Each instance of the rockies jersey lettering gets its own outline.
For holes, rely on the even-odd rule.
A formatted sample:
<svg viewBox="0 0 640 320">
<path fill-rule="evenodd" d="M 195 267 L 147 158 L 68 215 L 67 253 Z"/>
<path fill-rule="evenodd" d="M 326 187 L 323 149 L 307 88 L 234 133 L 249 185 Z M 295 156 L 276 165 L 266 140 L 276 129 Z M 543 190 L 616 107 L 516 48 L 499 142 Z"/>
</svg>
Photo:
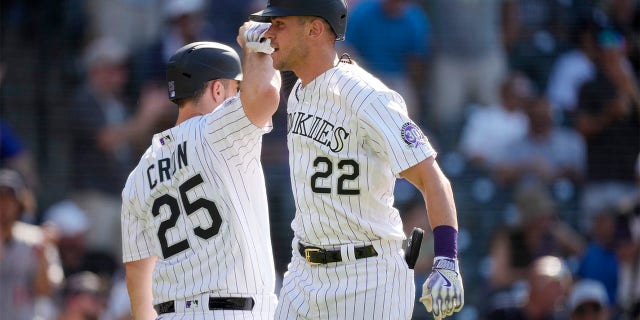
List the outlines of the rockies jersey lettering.
<svg viewBox="0 0 640 320">
<path fill-rule="evenodd" d="M 270 130 L 255 127 L 247 117 L 238 97 L 229 99 L 209 114 L 192 118 L 153 137 L 152 143 L 128 178 L 122 193 L 123 201 L 122 214 L 123 262 L 134 261 L 154 256 L 158 258 L 153 274 L 153 288 L 154 304 L 167 301 L 184 299 L 208 292 L 220 296 L 241 295 L 246 294 L 272 296 L 274 300 L 275 279 L 265 183 L 260 159 L 263 134 Z"/>
<path fill-rule="evenodd" d="M 296 214 L 292 226 L 296 237 L 311 244 L 324 245 L 359 243 L 376 240 L 401 240 L 405 238 L 399 213 L 394 207 L 393 187 L 401 172 L 427 158 L 437 155 L 421 131 L 408 117 L 405 104 L 402 98 L 364 70 L 355 65 L 340 63 L 303 87 L 299 79 L 288 100 L 288 142 L 292 185 L 296 203 Z"/>
<path fill-rule="evenodd" d="M 344 146 L 344 141 L 349 134 L 344 127 L 337 127 L 333 124 L 317 116 L 301 113 L 288 114 L 288 133 L 292 133 L 310 138 L 329 147 L 332 152 L 340 152 Z"/>
</svg>

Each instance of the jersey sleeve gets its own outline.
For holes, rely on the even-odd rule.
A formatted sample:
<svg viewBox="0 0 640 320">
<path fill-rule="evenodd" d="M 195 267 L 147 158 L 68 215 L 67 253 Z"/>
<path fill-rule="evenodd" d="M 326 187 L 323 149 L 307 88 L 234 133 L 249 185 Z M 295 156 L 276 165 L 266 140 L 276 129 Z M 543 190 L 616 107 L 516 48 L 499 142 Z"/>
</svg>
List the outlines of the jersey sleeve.
<svg viewBox="0 0 640 320">
<path fill-rule="evenodd" d="M 216 151 L 221 153 L 227 161 L 243 163 L 249 160 L 260 156 L 261 148 L 261 139 L 264 134 L 271 131 L 272 126 L 260 128 L 254 125 L 247 116 L 238 96 L 233 98 L 228 99 L 211 113 L 204 118 L 206 128 L 204 131 L 204 138 Z"/>
<path fill-rule="evenodd" d="M 152 247 L 154 242 L 150 237 L 147 231 L 149 227 L 141 212 L 138 208 L 138 199 L 142 198 L 134 184 L 131 180 L 133 175 L 132 173 L 122 193 L 121 226 L 123 253 L 123 263 L 144 259 L 153 255 Z"/>
<path fill-rule="evenodd" d="M 375 95 L 368 100 L 358 114 L 358 118 L 362 129 L 366 132 L 365 144 L 389 161 L 394 174 L 398 177 L 401 172 L 436 154 L 428 139 L 419 127 L 408 117 L 404 101 L 396 92 L 388 92 Z"/>
</svg>

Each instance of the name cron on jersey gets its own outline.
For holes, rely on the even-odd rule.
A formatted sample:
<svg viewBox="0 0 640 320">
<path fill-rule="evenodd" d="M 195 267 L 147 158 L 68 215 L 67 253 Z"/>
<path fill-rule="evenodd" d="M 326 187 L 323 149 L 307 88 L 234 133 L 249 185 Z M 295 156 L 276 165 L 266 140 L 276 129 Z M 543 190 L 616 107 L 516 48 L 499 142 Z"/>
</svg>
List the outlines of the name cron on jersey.
<svg viewBox="0 0 640 320">
<path fill-rule="evenodd" d="M 340 152 L 344 147 L 344 142 L 350 134 L 345 128 L 336 125 L 324 119 L 317 116 L 300 112 L 295 112 L 293 113 L 288 113 L 287 126 L 287 133 L 303 136 L 311 139 L 329 147 L 332 152 Z"/>
<path fill-rule="evenodd" d="M 157 185 L 158 181 L 163 182 L 166 180 L 170 180 L 177 170 L 182 168 L 188 166 L 187 153 L 187 141 L 184 141 L 177 146 L 177 150 L 171 153 L 171 157 L 163 158 L 157 160 L 157 163 L 149 165 L 146 171 L 150 191 Z"/>
</svg>

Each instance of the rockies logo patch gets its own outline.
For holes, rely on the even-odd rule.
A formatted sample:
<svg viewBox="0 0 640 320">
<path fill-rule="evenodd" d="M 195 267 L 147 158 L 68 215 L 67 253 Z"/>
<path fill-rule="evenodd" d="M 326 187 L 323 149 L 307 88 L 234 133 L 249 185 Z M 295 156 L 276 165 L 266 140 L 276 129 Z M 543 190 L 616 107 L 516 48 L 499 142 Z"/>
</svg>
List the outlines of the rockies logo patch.
<svg viewBox="0 0 640 320">
<path fill-rule="evenodd" d="M 174 98 L 176 96 L 175 87 L 175 82 L 173 81 L 169 81 L 168 84 L 168 89 L 170 98 Z"/>
<path fill-rule="evenodd" d="M 413 147 L 417 147 L 421 145 L 425 145 L 426 143 L 424 135 L 418 126 L 411 122 L 406 122 L 402 127 L 401 131 L 401 135 L 404 141 L 408 146 Z"/>
</svg>

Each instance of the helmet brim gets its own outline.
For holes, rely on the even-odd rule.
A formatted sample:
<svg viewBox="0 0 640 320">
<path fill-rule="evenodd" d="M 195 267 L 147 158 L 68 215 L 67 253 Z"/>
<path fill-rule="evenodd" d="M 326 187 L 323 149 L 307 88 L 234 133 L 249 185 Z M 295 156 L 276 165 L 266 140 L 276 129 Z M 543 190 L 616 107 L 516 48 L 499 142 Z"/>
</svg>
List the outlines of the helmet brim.
<svg viewBox="0 0 640 320">
<path fill-rule="evenodd" d="M 250 15 L 250 20 L 258 22 L 270 22 L 272 17 L 298 16 L 317 16 L 317 14 L 314 14 L 314 8 L 290 8 L 272 7 L 268 7 L 263 10 L 257 12 Z"/>
<path fill-rule="evenodd" d="M 271 20 L 272 16 L 268 15 L 265 15 L 264 12 L 266 10 L 261 10 L 261 11 L 251 14 L 249 17 L 250 20 L 258 22 L 267 22 L 265 23 L 271 22 Z"/>
</svg>

